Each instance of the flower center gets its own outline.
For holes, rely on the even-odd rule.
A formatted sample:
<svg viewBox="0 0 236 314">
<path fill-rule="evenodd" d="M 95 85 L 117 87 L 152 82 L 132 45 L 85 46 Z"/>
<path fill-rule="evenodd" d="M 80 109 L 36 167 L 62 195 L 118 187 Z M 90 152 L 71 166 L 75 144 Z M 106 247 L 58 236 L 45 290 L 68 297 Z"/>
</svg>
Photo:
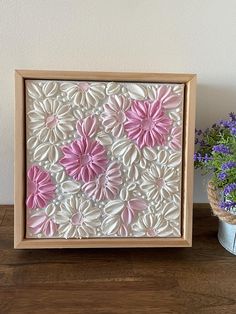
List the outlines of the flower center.
<svg viewBox="0 0 236 314">
<path fill-rule="evenodd" d="M 58 122 L 58 118 L 54 115 L 51 115 L 47 117 L 46 120 L 46 125 L 48 128 L 52 128 L 55 127 Z"/>
<path fill-rule="evenodd" d="M 92 157 L 90 155 L 86 154 L 82 155 L 80 157 L 80 163 L 82 166 L 86 165 L 91 162 L 92 162 Z"/>
<path fill-rule="evenodd" d="M 106 175 L 103 174 L 99 176 L 98 181 L 98 186 L 103 185 L 101 186 L 106 186 L 107 184 L 107 180 Z"/>
<path fill-rule="evenodd" d="M 117 122 L 121 124 L 125 121 L 125 115 L 122 111 L 118 111 L 120 112 L 117 112 Z"/>
<path fill-rule="evenodd" d="M 89 83 L 85 82 L 80 82 L 82 83 L 78 83 L 78 85 L 79 89 L 83 92 L 86 92 L 89 88 L 90 87 Z"/>
<path fill-rule="evenodd" d="M 30 194 L 36 194 L 37 192 L 37 183 L 32 181 L 29 181 L 28 186 L 29 195 Z"/>
<path fill-rule="evenodd" d="M 146 131 L 150 131 L 153 127 L 153 122 L 152 118 L 148 117 L 150 118 L 147 118 L 143 119 L 141 123 L 142 129 Z"/>
<path fill-rule="evenodd" d="M 147 235 L 151 237 L 155 237 L 156 236 L 156 232 L 154 228 L 149 228 L 147 231 Z"/>
<path fill-rule="evenodd" d="M 156 181 L 157 186 L 160 188 L 164 186 L 165 182 L 163 178 L 158 178 Z"/>
<path fill-rule="evenodd" d="M 83 216 L 79 213 L 75 213 L 71 218 L 71 222 L 72 224 L 77 226 L 82 224 L 83 220 Z"/>
</svg>

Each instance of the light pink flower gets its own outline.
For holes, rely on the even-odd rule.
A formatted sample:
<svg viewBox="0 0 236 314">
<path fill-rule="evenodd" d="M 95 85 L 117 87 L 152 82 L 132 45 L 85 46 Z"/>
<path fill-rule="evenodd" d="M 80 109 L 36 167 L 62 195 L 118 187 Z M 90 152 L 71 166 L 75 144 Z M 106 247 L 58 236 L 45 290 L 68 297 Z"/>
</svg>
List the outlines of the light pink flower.
<svg viewBox="0 0 236 314">
<path fill-rule="evenodd" d="M 161 85 L 157 90 L 156 96 L 156 100 L 154 101 L 158 101 L 163 108 L 168 110 L 169 109 L 173 109 L 178 107 L 181 101 L 182 97 L 181 95 L 174 93 L 173 94 L 172 88 L 171 86 L 163 85 Z"/>
<path fill-rule="evenodd" d="M 50 174 L 45 171 L 41 169 L 37 166 L 34 165 L 29 168 L 27 176 L 28 176 L 28 183 L 27 190 L 28 194 L 26 202 L 28 208 L 42 208 L 46 206 L 53 198 L 55 194 L 55 190 L 56 188 L 51 179 Z"/>
<path fill-rule="evenodd" d="M 76 126 L 78 134 L 82 137 L 92 137 L 97 133 L 98 127 L 98 121 L 96 117 L 92 116 L 89 116 L 84 119 L 85 120 L 80 120 L 78 121 Z"/>
<path fill-rule="evenodd" d="M 104 126 L 106 132 L 111 132 L 113 136 L 118 137 L 119 137 L 123 134 L 124 128 L 124 123 L 126 119 L 125 112 L 129 107 L 131 101 L 123 96 L 116 96 L 118 95 L 111 97 L 110 96 L 109 103 L 104 105 L 103 107 L 104 111 L 101 116 L 102 118 L 102 122 Z"/>
<path fill-rule="evenodd" d="M 128 201 L 117 200 L 109 201 L 105 206 L 104 210 L 106 215 L 107 215 L 103 221 L 101 226 L 102 230 L 106 235 L 110 236 L 116 234 L 123 237 L 128 236 L 131 224 L 135 221 L 138 216 L 138 213 L 145 210 L 147 208 L 147 204 L 144 199 L 139 198 L 135 198 Z"/>
<path fill-rule="evenodd" d="M 68 175 L 72 177 L 75 180 L 81 180 L 85 182 L 88 182 L 92 180 L 98 175 L 104 171 L 107 163 L 107 157 L 106 152 L 104 147 L 96 141 L 87 138 L 83 138 L 80 140 L 76 140 L 68 145 L 63 147 L 62 151 L 64 155 L 60 160 L 60 164 L 64 167 Z"/>
<path fill-rule="evenodd" d="M 121 214 L 121 218 L 124 225 L 127 226 L 131 223 L 138 213 L 138 212 L 143 210 L 146 209 L 147 206 L 146 202 L 142 199 L 132 199 L 128 201 Z"/>
<path fill-rule="evenodd" d="M 48 237 L 52 237 L 56 232 L 58 227 L 55 221 L 53 216 L 55 212 L 55 205 L 51 204 L 45 209 L 47 210 L 36 211 L 32 212 L 30 216 L 27 220 L 27 225 L 30 229 L 30 230 L 33 234 L 37 234 L 42 233 L 44 236 Z"/>
<path fill-rule="evenodd" d="M 137 145 L 141 148 L 146 146 L 153 147 L 159 145 L 164 145 L 172 123 L 172 121 L 164 112 L 162 107 L 158 101 L 151 102 L 147 101 L 133 101 L 131 108 L 126 112 L 127 121 L 125 123 L 125 129 L 127 132 L 129 138 L 136 141 Z"/>
<path fill-rule="evenodd" d="M 174 127 L 171 131 L 170 135 L 171 139 L 170 138 L 169 144 L 170 148 L 174 150 L 179 150 L 181 148 L 182 136 L 182 131 L 180 127 Z"/>
<path fill-rule="evenodd" d="M 99 177 L 95 180 L 84 184 L 83 187 L 84 192 L 91 198 L 97 200 L 102 200 L 106 199 L 110 200 L 114 199 L 119 191 L 119 188 L 122 182 L 122 174 L 120 169 L 120 165 L 116 162 L 112 162 L 107 168 L 107 169 L 105 173 L 99 175 Z"/>
</svg>

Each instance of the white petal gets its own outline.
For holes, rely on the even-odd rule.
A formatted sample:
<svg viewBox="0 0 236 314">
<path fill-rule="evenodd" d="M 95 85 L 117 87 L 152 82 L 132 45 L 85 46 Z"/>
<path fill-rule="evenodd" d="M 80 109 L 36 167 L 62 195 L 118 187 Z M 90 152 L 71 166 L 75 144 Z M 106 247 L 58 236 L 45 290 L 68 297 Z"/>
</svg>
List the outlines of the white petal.
<svg viewBox="0 0 236 314">
<path fill-rule="evenodd" d="M 40 87 L 39 87 L 37 83 L 32 83 L 34 82 L 27 81 L 27 90 L 28 94 L 31 98 L 36 99 L 40 98 L 42 96 L 42 92 Z"/>
<path fill-rule="evenodd" d="M 112 216 L 117 214 L 121 212 L 124 206 L 124 205 L 123 201 L 119 200 L 112 200 L 114 201 L 110 201 L 105 205 L 104 212 L 109 215 L 113 215 Z"/>
<path fill-rule="evenodd" d="M 149 161 L 152 161 L 156 159 L 157 158 L 157 154 L 154 149 L 149 147 L 145 147 L 143 150 L 143 154 L 145 158 Z"/>
<path fill-rule="evenodd" d="M 172 154 L 171 154 L 168 160 L 168 166 L 172 167 L 176 167 L 180 165 L 181 161 L 181 153 L 174 153 Z"/>
<path fill-rule="evenodd" d="M 48 143 L 43 143 L 39 145 L 35 150 L 34 155 L 34 159 L 38 161 L 46 160 L 47 159 L 50 148 L 50 144 Z"/>
<path fill-rule="evenodd" d="M 133 164 L 129 167 L 128 172 L 128 177 L 131 179 L 138 180 L 140 175 L 138 169 L 135 164 Z"/>
<path fill-rule="evenodd" d="M 39 141 L 38 141 L 37 137 L 33 136 L 29 138 L 27 142 L 27 147 L 28 149 L 32 149 L 36 147 L 37 146 Z"/>
<path fill-rule="evenodd" d="M 111 136 L 104 132 L 99 132 L 97 135 L 96 139 L 102 144 L 106 146 L 109 145 L 111 145 L 113 142 L 112 138 L 111 137 Z"/>
<path fill-rule="evenodd" d="M 57 146 L 53 145 L 51 145 L 50 148 L 48 155 L 48 160 L 52 163 L 54 163 L 58 161 L 59 157 L 59 151 Z"/>
<path fill-rule="evenodd" d="M 119 92 L 121 89 L 121 87 L 119 83 L 115 82 L 109 82 L 107 85 L 106 90 L 106 94 L 109 95 L 115 94 L 119 93 Z"/>
<path fill-rule="evenodd" d="M 55 95 L 57 91 L 58 87 L 58 86 L 57 82 L 53 81 L 50 81 L 46 82 L 43 86 L 42 90 L 46 97 L 51 97 Z"/>
<path fill-rule="evenodd" d="M 120 192 L 120 199 L 123 201 L 127 201 L 129 197 L 129 192 L 126 188 L 122 188 Z"/>
<path fill-rule="evenodd" d="M 147 94 L 146 89 L 145 90 L 144 86 L 138 84 L 132 83 L 127 83 L 126 86 L 129 94 L 131 98 L 138 100 L 142 100 L 145 99 L 145 98 Z"/>
<path fill-rule="evenodd" d="M 79 191 L 81 186 L 81 184 L 79 183 L 73 182 L 75 181 L 68 181 L 70 180 L 66 181 L 61 184 L 62 192 L 65 193 L 75 193 Z"/>
<path fill-rule="evenodd" d="M 115 216 L 107 216 L 103 221 L 101 226 L 102 230 L 105 235 L 114 235 L 118 230 L 120 226 L 120 218 Z"/>
<path fill-rule="evenodd" d="M 157 161 L 161 164 L 165 164 L 167 162 L 169 155 L 169 153 L 168 152 L 164 150 L 160 150 L 158 153 L 157 157 Z"/>
</svg>

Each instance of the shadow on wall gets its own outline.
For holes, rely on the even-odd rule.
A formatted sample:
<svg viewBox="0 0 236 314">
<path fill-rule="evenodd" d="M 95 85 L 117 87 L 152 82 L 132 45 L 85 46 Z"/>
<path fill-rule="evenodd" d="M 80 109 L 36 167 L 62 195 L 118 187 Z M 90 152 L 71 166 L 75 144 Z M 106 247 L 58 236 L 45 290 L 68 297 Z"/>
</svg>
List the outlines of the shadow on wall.
<svg viewBox="0 0 236 314">
<path fill-rule="evenodd" d="M 218 120 L 227 118 L 228 112 L 236 112 L 236 85 L 207 85 L 199 84 L 197 88 L 197 95 L 196 118 L 196 128 L 204 129 L 207 127 L 209 127 Z M 208 203 L 207 192 L 207 183 L 210 177 L 211 176 L 202 176 L 200 170 L 195 170 L 194 181 L 194 202 L 201 203 Z"/>
<path fill-rule="evenodd" d="M 229 112 L 236 112 L 236 82 L 235 85 L 207 85 L 199 84 L 197 87 L 197 95 L 196 118 L 196 128 L 204 128 L 209 127 L 218 120 L 226 118 Z"/>
</svg>

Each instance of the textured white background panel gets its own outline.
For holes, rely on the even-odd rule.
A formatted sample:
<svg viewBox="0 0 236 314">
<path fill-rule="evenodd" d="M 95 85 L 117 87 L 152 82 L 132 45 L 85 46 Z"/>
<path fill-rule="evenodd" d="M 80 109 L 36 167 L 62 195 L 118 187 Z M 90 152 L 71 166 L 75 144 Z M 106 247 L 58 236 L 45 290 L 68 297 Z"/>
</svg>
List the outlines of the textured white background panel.
<svg viewBox="0 0 236 314">
<path fill-rule="evenodd" d="M 73 238 L 98 237 L 179 237 L 181 233 L 181 200 L 183 114 L 184 84 L 165 84 L 118 82 L 60 81 L 26 80 L 27 150 L 27 220 L 27 237 L 54 237 Z"/>
<path fill-rule="evenodd" d="M 162 1 L 158 0 L 102 0 L 98 1 L 68 0 L 52 0 L 48 1 L 40 0 L 0 0 L 0 81 L 1 117 L 0 132 L 1 136 L 0 155 L 1 172 L 0 177 L 0 204 L 13 203 L 13 124 L 14 102 L 14 68 L 36 69 L 106 71 L 168 72 L 190 72 L 198 74 L 197 110 L 197 127 L 204 127 L 218 119 L 225 116 L 227 112 L 235 110 L 236 90 L 236 41 L 236 2 L 232 0 L 225 1 L 181 0 L 177 1 L 169 0 Z M 196 176 L 195 185 L 194 202 L 200 202 L 207 201 L 201 177 Z"/>
</svg>

